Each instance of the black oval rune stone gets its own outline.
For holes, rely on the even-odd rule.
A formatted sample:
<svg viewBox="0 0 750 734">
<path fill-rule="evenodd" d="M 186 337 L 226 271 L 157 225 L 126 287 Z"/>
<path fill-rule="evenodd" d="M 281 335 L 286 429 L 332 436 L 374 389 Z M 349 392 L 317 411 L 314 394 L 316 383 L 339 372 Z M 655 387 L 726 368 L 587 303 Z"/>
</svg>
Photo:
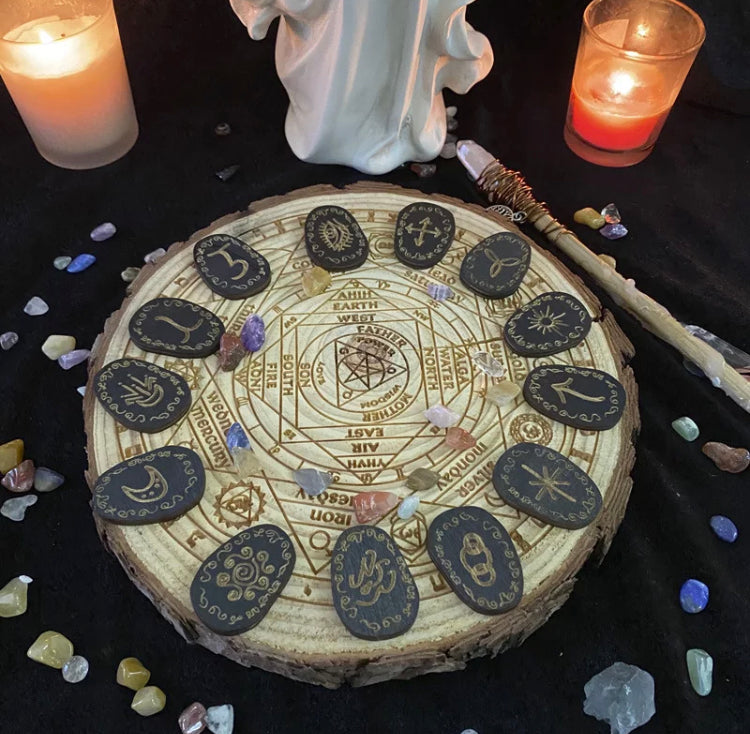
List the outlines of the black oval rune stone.
<svg viewBox="0 0 750 734">
<path fill-rule="evenodd" d="M 217 351 L 224 328 L 220 319 L 209 310 L 197 304 L 178 298 L 156 298 L 141 306 L 131 318 L 129 324 L 129 332 L 132 340 L 137 346 L 146 351 L 172 356 L 194 358 L 207 356 Z"/>
<path fill-rule="evenodd" d="M 419 604 L 418 590 L 404 558 L 391 537 L 382 529 L 367 525 L 360 525 L 346 529 L 337 539 L 331 560 L 331 580 L 334 606 L 342 622 L 353 635 L 362 639 L 379 640 L 390 639 L 406 632 L 416 620 Z"/>
<path fill-rule="evenodd" d="M 158 432 L 180 420 L 189 410 L 192 398 L 188 384 L 182 376 L 151 363 L 131 358 L 114 360 L 106 365 L 94 376 L 93 383 L 96 396 L 104 407 L 119 423 L 132 430 L 148 433 Z"/>
<path fill-rule="evenodd" d="M 116 524 L 137 525 L 171 520 L 183 514 L 200 502 L 205 488 L 205 472 L 200 457 L 190 449 L 179 446 L 166 446 L 129 459 L 109 469 L 98 478 L 93 491 L 92 509 L 99 516 Z"/>
<path fill-rule="evenodd" d="M 591 326 L 591 318 L 583 304 L 572 295 L 561 292 L 548 292 L 538 296 L 515 312 L 508 320 L 504 328 L 504 337 L 509 346 L 517 353 L 524 356 L 542 356 L 554 354 L 573 348 L 586 338 Z"/>
<path fill-rule="evenodd" d="M 518 605 L 523 595 L 523 574 L 520 560 L 509 534 L 496 518 L 481 508 L 468 506 L 448 510 L 435 517 L 428 530 L 427 546 L 430 557 L 461 601 L 475 611 L 487 615 L 494 615 L 506 612 Z"/>
<path fill-rule="evenodd" d="M 602 504 L 600 491 L 589 475 L 560 453 L 550 448 L 535 443 L 520 443 L 510 448 L 498 459 L 493 472 L 493 484 L 499 496 L 509 505 L 529 515 L 552 525 L 570 529 L 581 528 L 591 523 L 599 514 Z"/>
<path fill-rule="evenodd" d="M 526 241 L 518 235 L 510 232 L 501 232 L 489 236 L 472 248 L 465 256 L 461 266 L 460 279 L 468 287 L 483 296 L 494 299 L 507 297 L 518 289 L 530 265 L 531 249 Z"/>
<path fill-rule="evenodd" d="M 416 269 L 427 269 L 440 262 L 452 244 L 455 232 L 455 221 L 452 213 L 446 209 L 434 204 L 422 202 L 414 202 L 401 210 L 397 219 L 394 240 L 395 255 L 402 262 Z"/>
<path fill-rule="evenodd" d="M 343 271 L 360 267 L 366 260 L 369 253 L 369 245 L 366 237 L 351 213 L 340 207 L 331 204 L 314 208 L 308 215 L 305 222 L 305 244 L 312 263 L 329 271 Z"/>
<path fill-rule="evenodd" d="M 620 382 L 609 374 L 600 370 L 566 365 L 539 366 L 530 372 L 525 381 L 523 391 L 526 401 L 540 413 L 574 428 L 594 430 L 606 430 L 616 425 L 622 416 L 626 402 L 626 393 Z"/>
<path fill-rule="evenodd" d="M 198 618 L 211 630 L 222 635 L 233 635 L 242 633 L 258 625 L 268 612 L 286 585 L 294 569 L 296 554 L 289 536 L 280 528 L 271 524 L 263 524 L 244 530 L 219 547 L 202 563 L 192 582 L 190 592 L 191 602 Z"/>
<path fill-rule="evenodd" d="M 271 278 L 270 266 L 267 260 L 249 245 L 237 238 L 226 234 L 214 234 L 202 239 L 195 244 L 193 251 L 194 261 L 201 277 L 211 290 L 227 299 L 238 299 L 252 296 L 262 291 L 269 285 Z"/>
</svg>

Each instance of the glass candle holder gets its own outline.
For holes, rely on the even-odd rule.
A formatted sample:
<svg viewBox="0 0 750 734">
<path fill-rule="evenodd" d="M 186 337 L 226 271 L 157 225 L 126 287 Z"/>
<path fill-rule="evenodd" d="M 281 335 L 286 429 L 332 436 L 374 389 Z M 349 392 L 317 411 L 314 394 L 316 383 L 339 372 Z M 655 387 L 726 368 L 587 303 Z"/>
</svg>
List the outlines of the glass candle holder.
<svg viewBox="0 0 750 734">
<path fill-rule="evenodd" d="M 651 152 L 694 59 L 705 38 L 704 24 L 695 12 L 676 0 L 595 0 L 585 9 L 564 133 L 565 140 L 570 149 L 585 160 L 604 166 L 628 166 L 640 162 Z"/>
<path fill-rule="evenodd" d="M 123 156 L 134 144 L 138 135 L 138 126 L 112 0 L 13 0 L 0 9 L 0 73 L 40 154 L 51 163 L 69 169 L 86 169 L 105 165 Z"/>
</svg>

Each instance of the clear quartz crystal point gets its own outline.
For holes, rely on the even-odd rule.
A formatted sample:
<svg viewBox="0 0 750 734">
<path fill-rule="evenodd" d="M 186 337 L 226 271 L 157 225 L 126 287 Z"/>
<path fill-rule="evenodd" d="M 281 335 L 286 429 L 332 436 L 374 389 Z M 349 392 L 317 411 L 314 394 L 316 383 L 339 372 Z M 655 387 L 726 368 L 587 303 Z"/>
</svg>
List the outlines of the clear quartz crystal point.
<svg viewBox="0 0 750 734">
<path fill-rule="evenodd" d="M 486 168 L 491 163 L 496 159 L 481 146 L 472 140 L 460 140 L 457 145 L 457 157 L 467 170 L 471 177 L 476 180 Z"/>
</svg>

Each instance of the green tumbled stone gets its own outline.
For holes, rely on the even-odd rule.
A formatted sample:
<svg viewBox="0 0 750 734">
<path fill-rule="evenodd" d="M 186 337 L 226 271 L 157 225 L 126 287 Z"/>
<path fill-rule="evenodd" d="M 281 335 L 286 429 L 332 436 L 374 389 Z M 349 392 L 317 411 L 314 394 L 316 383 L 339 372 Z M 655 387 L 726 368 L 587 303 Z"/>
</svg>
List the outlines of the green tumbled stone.
<svg viewBox="0 0 750 734">
<path fill-rule="evenodd" d="M 713 659 L 709 653 L 701 649 L 695 648 L 687 651 L 686 658 L 689 676 L 691 684 L 696 693 L 701 696 L 707 696 L 712 689 Z"/>
<path fill-rule="evenodd" d="M 674 420 L 671 424 L 676 433 L 678 433 L 684 440 L 691 442 L 698 438 L 699 434 L 699 429 L 696 423 L 691 418 L 684 416 Z"/>
<path fill-rule="evenodd" d="M 440 478 L 440 475 L 426 468 L 418 468 L 411 473 L 407 479 L 406 484 L 409 489 L 416 491 L 420 491 L 429 489 L 437 484 Z"/>
<path fill-rule="evenodd" d="M 597 211 L 590 207 L 586 207 L 574 212 L 574 218 L 575 222 L 584 224 L 592 229 L 597 230 L 604 226 L 606 222 L 605 218 Z"/>
</svg>

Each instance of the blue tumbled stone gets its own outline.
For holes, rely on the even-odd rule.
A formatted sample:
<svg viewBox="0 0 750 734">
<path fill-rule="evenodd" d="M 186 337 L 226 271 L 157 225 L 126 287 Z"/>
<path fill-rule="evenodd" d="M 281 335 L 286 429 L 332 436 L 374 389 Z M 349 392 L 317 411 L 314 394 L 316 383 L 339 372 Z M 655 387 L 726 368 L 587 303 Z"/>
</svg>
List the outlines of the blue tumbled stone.
<svg viewBox="0 0 750 734">
<path fill-rule="evenodd" d="M 250 352 L 258 352 L 265 342 L 265 326 L 262 318 L 256 314 L 251 314 L 243 325 L 240 336 L 242 343 L 246 350 Z"/>
<path fill-rule="evenodd" d="M 234 422 L 226 432 L 226 441 L 228 449 L 232 452 L 236 449 L 250 449 L 250 443 L 248 437 L 240 423 Z"/>
<path fill-rule="evenodd" d="M 70 273 L 77 273 L 85 270 L 96 262 L 96 257 L 90 254 L 83 253 L 75 257 L 65 270 Z"/>
<path fill-rule="evenodd" d="M 704 610 L 708 602 L 709 596 L 709 589 L 707 585 L 700 581 L 695 579 L 688 579 L 682 586 L 680 590 L 680 603 L 684 611 L 693 614 L 698 613 Z"/>
<path fill-rule="evenodd" d="M 729 543 L 734 543 L 738 536 L 738 529 L 730 518 L 721 515 L 711 516 L 710 525 L 715 534 L 722 540 Z"/>
<path fill-rule="evenodd" d="M 620 223 L 605 224 L 599 231 L 601 235 L 610 240 L 613 240 L 621 238 L 627 235 L 628 231 L 626 227 Z"/>
</svg>

